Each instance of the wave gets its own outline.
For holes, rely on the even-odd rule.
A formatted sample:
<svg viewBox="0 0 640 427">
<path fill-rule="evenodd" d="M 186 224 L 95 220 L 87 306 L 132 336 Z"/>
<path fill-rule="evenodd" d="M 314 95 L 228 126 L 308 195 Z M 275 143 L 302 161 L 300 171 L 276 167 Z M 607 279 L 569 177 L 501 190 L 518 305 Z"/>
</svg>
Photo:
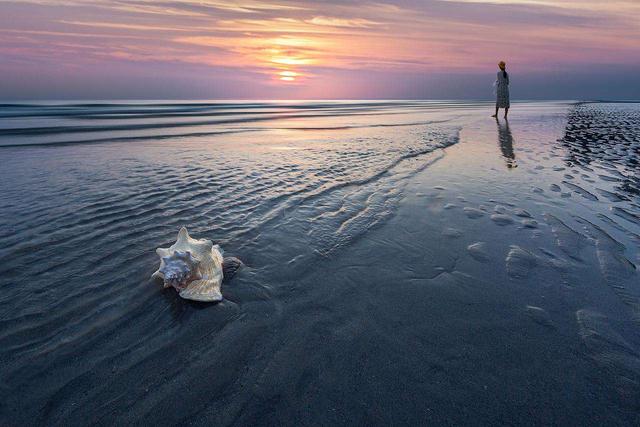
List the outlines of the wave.
<svg viewBox="0 0 640 427">
<path fill-rule="evenodd" d="M 25 144 L 8 144 L 0 145 L 0 148 L 32 147 L 43 146 L 63 146 L 68 145 L 132 141 L 141 140 L 158 140 L 178 138 L 195 138 L 208 136 L 227 135 L 264 131 L 264 128 L 256 128 L 246 127 L 243 128 L 197 132 L 156 134 L 136 136 L 125 136 L 72 140 L 56 141 L 48 142 L 44 141 Z M 421 126 L 446 123 L 451 121 L 452 119 L 406 123 L 358 125 L 342 126 L 304 127 L 270 127 L 269 130 L 274 131 L 326 131 L 375 128 L 389 128 L 400 127 Z"/>
<path fill-rule="evenodd" d="M 48 105 L 34 104 L 0 104 L 0 118 L 4 119 L 0 127 L 0 147 L 34 146 L 119 141 L 207 136 L 265 130 L 297 130 L 322 131 L 380 127 L 412 126 L 439 122 L 437 115 L 452 108 L 463 114 L 465 110 L 479 107 L 483 103 L 418 101 L 385 102 L 300 102 L 204 103 L 63 104 Z"/>
</svg>

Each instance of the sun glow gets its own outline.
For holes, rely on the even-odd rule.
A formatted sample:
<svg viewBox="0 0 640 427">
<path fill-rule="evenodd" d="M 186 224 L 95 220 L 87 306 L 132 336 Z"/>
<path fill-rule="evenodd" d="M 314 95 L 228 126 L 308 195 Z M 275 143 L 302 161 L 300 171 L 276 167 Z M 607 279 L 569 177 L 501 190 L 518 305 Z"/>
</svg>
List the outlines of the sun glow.
<svg viewBox="0 0 640 427">
<path fill-rule="evenodd" d="M 268 64 L 274 68 L 273 73 L 278 81 L 285 83 L 300 83 L 300 78 L 306 75 L 302 70 L 305 66 L 318 65 L 320 58 L 314 57 L 314 53 L 317 53 L 317 49 L 323 42 L 307 38 L 301 38 L 290 35 L 267 39 L 264 42 L 269 46 L 262 50 L 262 54 L 257 58 L 258 62 L 262 62 Z"/>
<path fill-rule="evenodd" d="M 278 56 L 271 58 L 271 62 L 276 64 L 291 65 L 310 65 L 314 63 L 313 59 L 301 57 L 285 56 Z"/>
<path fill-rule="evenodd" d="M 287 70 L 282 71 L 278 72 L 279 80 L 286 82 L 292 82 L 296 81 L 296 78 L 300 76 L 300 73 L 293 71 Z"/>
</svg>

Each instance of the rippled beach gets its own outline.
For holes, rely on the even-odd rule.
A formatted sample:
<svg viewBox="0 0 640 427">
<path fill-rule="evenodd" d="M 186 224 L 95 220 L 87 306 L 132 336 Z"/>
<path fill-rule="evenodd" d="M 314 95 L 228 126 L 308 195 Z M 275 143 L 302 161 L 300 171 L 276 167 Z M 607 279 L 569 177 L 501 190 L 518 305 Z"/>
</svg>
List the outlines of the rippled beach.
<svg viewBox="0 0 640 427">
<path fill-rule="evenodd" d="M 491 119 L 492 103 L 425 101 L 264 102 L 220 103 L 7 104 L 0 106 L 0 307 L 0 425 L 109 425 L 131 423 L 217 425 L 360 425 L 487 424 L 638 425 L 640 396 L 640 103 L 514 102 L 509 121 Z M 222 285 L 223 302 L 213 305 L 187 301 L 149 279 L 159 264 L 154 248 L 170 246 L 182 225 L 195 237 L 211 239 L 245 265 Z"/>
</svg>

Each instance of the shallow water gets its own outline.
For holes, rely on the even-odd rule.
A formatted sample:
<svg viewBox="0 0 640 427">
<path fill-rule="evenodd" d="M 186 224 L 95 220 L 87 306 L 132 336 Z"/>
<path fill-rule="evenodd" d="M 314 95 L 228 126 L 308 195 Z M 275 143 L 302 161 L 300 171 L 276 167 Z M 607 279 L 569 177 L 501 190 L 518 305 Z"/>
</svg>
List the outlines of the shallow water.
<svg viewBox="0 0 640 427">
<path fill-rule="evenodd" d="M 640 264 L 640 200 L 637 162 L 640 143 L 640 105 L 625 104 L 516 103 L 509 123 L 488 118 L 488 103 L 412 102 L 237 103 L 7 105 L 0 107 L 0 156 L 5 167 L 0 172 L 0 356 L 0 414 L 7 425 L 134 422 L 183 423 L 224 425 L 271 424 L 570 423 L 633 424 L 639 422 L 640 387 L 639 280 L 636 266 Z M 218 305 L 191 304 L 148 280 L 158 263 L 154 248 L 170 244 L 183 224 L 196 236 L 209 238 L 246 263 L 237 275 L 223 284 L 224 301 Z"/>
</svg>

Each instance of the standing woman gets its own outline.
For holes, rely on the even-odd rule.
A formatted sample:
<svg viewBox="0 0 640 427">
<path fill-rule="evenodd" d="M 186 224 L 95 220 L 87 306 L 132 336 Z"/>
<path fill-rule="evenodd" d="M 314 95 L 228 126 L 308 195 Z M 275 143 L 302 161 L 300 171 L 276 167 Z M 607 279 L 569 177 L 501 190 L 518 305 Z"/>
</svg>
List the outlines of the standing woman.
<svg viewBox="0 0 640 427">
<path fill-rule="evenodd" d="M 491 117 L 497 117 L 498 112 L 499 108 L 504 108 L 505 112 L 504 117 L 507 118 L 508 111 L 510 106 L 509 91 L 509 76 L 505 69 L 506 69 L 506 65 L 504 61 L 500 61 L 498 65 L 500 69 L 497 74 L 496 87 L 496 107 L 495 114 Z"/>
</svg>

